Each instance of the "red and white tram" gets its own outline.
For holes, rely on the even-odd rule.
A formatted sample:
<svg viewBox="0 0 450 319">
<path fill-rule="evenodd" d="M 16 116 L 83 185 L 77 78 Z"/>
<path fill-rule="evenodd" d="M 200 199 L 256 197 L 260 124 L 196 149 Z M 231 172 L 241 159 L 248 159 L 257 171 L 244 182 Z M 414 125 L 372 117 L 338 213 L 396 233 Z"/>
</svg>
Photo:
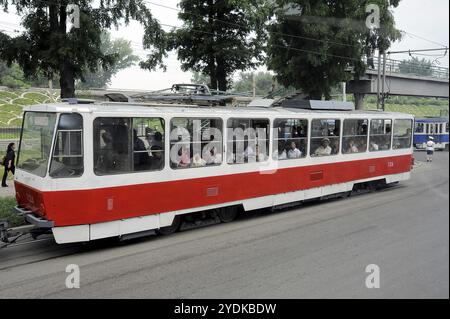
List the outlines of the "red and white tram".
<svg viewBox="0 0 450 319">
<path fill-rule="evenodd" d="M 41 228 L 51 229 L 57 243 L 83 242 L 111 237 L 119 237 L 155 230 L 165 234 L 177 230 L 182 216 L 201 211 L 215 210 L 222 221 L 231 221 L 239 208 L 246 211 L 282 205 L 351 191 L 355 185 L 371 182 L 389 184 L 409 179 L 412 159 L 412 131 L 414 119 L 411 115 L 368 111 L 311 110 L 296 108 L 270 107 L 208 107 L 114 103 L 80 104 L 60 103 L 27 107 L 25 111 L 15 179 L 17 211 L 25 215 L 29 222 Z"/>
</svg>

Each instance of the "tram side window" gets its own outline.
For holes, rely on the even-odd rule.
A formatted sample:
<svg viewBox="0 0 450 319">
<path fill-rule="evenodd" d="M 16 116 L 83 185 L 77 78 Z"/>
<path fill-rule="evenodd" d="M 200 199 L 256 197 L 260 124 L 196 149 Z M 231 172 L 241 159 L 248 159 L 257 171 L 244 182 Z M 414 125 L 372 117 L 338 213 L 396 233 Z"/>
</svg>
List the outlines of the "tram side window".
<svg viewBox="0 0 450 319">
<path fill-rule="evenodd" d="M 132 171 L 132 127 L 130 118 L 96 118 L 94 121 L 94 169 L 95 173 L 99 175 L 128 173 Z"/>
<path fill-rule="evenodd" d="M 376 119 L 371 121 L 369 149 L 372 152 L 391 150 L 392 128 L 392 120 L 380 119 Z"/>
<path fill-rule="evenodd" d="M 219 165 L 222 163 L 223 145 L 222 130 L 223 132 L 223 123 L 221 119 L 193 118 L 175 118 L 171 120 L 170 147 L 170 156 L 171 168 L 176 169 L 202 167 Z"/>
<path fill-rule="evenodd" d="M 424 123 L 416 123 L 416 126 L 415 133 L 419 133 L 420 134 L 424 133 L 425 129 L 424 127 Z"/>
<path fill-rule="evenodd" d="M 53 154 L 50 169 L 50 176 L 59 178 L 66 177 L 77 177 L 82 175 L 84 170 L 83 159 L 83 120 L 80 114 L 72 113 L 74 114 L 61 114 L 59 120 L 56 136 Z"/>
<path fill-rule="evenodd" d="M 165 123 L 163 119 L 159 118 L 133 118 L 133 172 L 162 170 L 164 168 L 165 158 L 165 141 L 164 137 L 165 127 Z"/>
<path fill-rule="evenodd" d="M 311 156 L 316 157 L 329 156 L 338 154 L 340 150 L 340 120 L 334 119 L 317 119 L 312 121 L 312 127 L 310 147 L 311 151 Z"/>
<path fill-rule="evenodd" d="M 270 128 L 269 120 L 265 119 L 249 119 L 236 118 L 232 119 L 229 119 L 227 125 L 227 164 L 241 164 L 248 163 L 265 162 L 268 160 L 269 148 L 269 140 Z"/>
<path fill-rule="evenodd" d="M 394 141 L 393 148 L 396 149 L 406 149 L 411 147 L 412 143 L 412 130 L 413 120 L 403 119 L 400 120 L 396 120 L 394 126 Z"/>
<path fill-rule="evenodd" d="M 367 151 L 368 125 L 368 119 L 348 119 L 344 120 L 343 137 L 343 146 L 342 152 L 343 154 L 362 153 Z"/>
<path fill-rule="evenodd" d="M 282 160 L 303 158 L 307 156 L 308 130 L 308 121 L 299 119 L 277 119 L 274 123 L 273 152 L 273 156 L 274 160 Z"/>
</svg>

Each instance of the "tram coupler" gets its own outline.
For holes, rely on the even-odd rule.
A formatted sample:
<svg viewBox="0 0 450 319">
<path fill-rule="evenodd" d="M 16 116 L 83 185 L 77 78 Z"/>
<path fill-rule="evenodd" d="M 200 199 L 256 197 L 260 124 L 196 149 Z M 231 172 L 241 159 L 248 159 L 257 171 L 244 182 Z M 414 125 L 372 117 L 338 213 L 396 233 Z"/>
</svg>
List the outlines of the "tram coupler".
<svg viewBox="0 0 450 319">
<path fill-rule="evenodd" d="M 27 234 L 31 234 L 34 240 L 38 235 L 36 237 L 36 232 L 40 233 L 39 229 L 34 225 L 27 225 L 10 228 L 8 222 L 3 219 L 0 223 L 0 248 L 4 248 L 14 243 L 20 238 Z"/>
</svg>

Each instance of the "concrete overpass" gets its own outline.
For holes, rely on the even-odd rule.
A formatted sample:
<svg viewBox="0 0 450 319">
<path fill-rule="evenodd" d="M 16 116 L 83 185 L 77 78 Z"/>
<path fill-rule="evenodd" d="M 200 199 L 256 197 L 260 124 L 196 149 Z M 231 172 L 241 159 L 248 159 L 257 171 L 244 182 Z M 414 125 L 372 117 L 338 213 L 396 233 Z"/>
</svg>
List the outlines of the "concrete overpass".
<svg viewBox="0 0 450 319">
<path fill-rule="evenodd" d="M 386 71 L 385 94 L 389 95 L 406 96 L 445 98 L 449 98 L 449 69 L 440 67 L 430 66 L 406 65 L 400 61 L 392 60 L 387 60 L 386 65 Z M 361 107 L 365 94 L 377 94 L 378 88 L 378 66 L 375 62 L 374 66 L 367 69 L 365 74 L 358 80 L 352 80 L 347 85 L 347 93 L 354 93 L 357 108 Z M 382 79 L 380 81 L 380 90 L 381 92 Z"/>
</svg>

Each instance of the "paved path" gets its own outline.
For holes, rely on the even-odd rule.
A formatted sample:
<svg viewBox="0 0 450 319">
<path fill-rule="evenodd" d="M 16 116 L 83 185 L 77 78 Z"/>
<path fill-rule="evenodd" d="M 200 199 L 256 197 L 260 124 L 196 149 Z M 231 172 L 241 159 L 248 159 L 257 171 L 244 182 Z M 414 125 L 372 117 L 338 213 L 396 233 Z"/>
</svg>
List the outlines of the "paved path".
<svg viewBox="0 0 450 319">
<path fill-rule="evenodd" d="M 8 180 L 7 183 L 9 187 L 0 187 L 0 198 L 3 197 L 11 197 L 15 196 L 15 191 L 14 184 L 13 180 Z M 1 179 L 1 175 L 0 177 Z M 3 175 L 3 172 L 2 173 Z"/>
<path fill-rule="evenodd" d="M 437 153 L 435 163 L 426 163 L 415 169 L 412 180 L 390 189 L 340 200 L 311 204 L 277 213 L 251 213 L 230 224 L 224 224 L 183 232 L 167 237 L 154 237 L 125 243 L 105 242 L 85 246 L 81 245 L 58 246 L 52 242 L 43 242 L 0 250 L 0 297 L 85 298 L 113 297 L 162 298 L 399 298 L 449 298 L 449 153 Z M 72 290 L 65 289 L 66 267 L 70 264 L 79 264 L 81 272 L 81 288 Z M 365 285 L 365 267 L 370 264 L 379 265 L 381 272 L 381 288 L 369 290 Z M 417 159 L 423 161 L 425 154 L 417 153 Z"/>
</svg>

